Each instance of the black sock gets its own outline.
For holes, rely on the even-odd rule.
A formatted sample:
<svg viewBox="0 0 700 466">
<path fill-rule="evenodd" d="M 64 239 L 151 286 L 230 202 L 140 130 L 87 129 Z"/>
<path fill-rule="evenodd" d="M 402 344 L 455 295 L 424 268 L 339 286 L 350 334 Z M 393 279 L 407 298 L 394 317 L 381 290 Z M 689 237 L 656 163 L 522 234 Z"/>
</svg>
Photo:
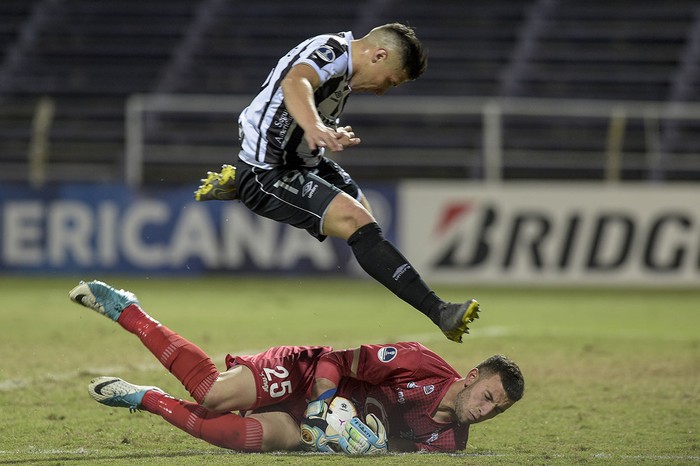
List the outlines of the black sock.
<svg viewBox="0 0 700 466">
<path fill-rule="evenodd" d="M 427 316 L 437 324 L 439 317 L 439 308 L 442 301 L 435 294 L 423 281 L 418 273 L 403 255 L 396 248 L 393 244 L 384 238 L 381 228 L 375 223 L 370 223 L 357 230 L 347 241 L 360 265 L 368 274 L 403 300 Z"/>
</svg>

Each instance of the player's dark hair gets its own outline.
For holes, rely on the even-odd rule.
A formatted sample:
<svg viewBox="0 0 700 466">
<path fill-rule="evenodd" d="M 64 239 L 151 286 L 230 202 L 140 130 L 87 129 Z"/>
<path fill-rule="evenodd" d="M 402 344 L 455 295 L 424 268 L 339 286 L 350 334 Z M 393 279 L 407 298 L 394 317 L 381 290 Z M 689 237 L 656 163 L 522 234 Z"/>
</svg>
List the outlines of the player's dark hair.
<svg viewBox="0 0 700 466">
<path fill-rule="evenodd" d="M 416 80 L 427 68 L 427 52 L 411 27 L 400 23 L 390 23 L 379 27 L 379 29 L 390 31 L 398 38 L 401 45 L 402 60 L 409 80 Z"/>
<path fill-rule="evenodd" d="M 524 391 L 524 378 L 520 369 L 512 360 L 502 355 L 494 355 L 482 362 L 477 367 L 481 375 L 499 374 L 505 391 L 508 397 L 512 402 L 516 402 L 522 398 Z"/>
</svg>

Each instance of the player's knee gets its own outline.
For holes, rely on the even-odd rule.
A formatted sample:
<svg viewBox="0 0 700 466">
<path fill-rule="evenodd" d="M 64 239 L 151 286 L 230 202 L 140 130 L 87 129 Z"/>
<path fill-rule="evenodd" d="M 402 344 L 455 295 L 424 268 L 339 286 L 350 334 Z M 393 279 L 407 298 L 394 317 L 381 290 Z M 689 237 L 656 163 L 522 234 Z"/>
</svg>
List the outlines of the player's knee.
<svg viewBox="0 0 700 466">
<path fill-rule="evenodd" d="M 293 450 L 298 449 L 301 442 L 301 436 L 299 423 L 294 420 L 289 414 L 280 412 L 273 412 L 269 413 L 254 414 L 251 418 L 254 417 L 261 423 L 264 432 L 262 446 L 262 451 Z"/>
<path fill-rule="evenodd" d="M 346 240 L 354 233 L 364 226 L 373 222 L 356 218 L 346 218 L 348 219 L 339 220 L 334 222 L 324 223 L 323 229 L 323 233 L 328 236 L 337 237 Z"/>
<path fill-rule="evenodd" d="M 374 218 L 370 215 L 364 215 L 361 213 L 348 219 L 345 226 L 348 237 L 354 233 L 361 228 L 371 223 L 375 223 Z"/>
<path fill-rule="evenodd" d="M 218 398 L 207 395 L 203 401 L 199 404 L 211 411 L 218 412 L 227 412 L 231 409 L 227 409 L 227 405 L 226 401 Z"/>
<path fill-rule="evenodd" d="M 324 218 L 323 228 L 324 234 L 341 238 L 346 239 L 359 229 L 367 224 L 376 222 L 374 217 L 357 201 L 347 196 L 338 202 L 334 202 L 329 208 Z"/>
</svg>

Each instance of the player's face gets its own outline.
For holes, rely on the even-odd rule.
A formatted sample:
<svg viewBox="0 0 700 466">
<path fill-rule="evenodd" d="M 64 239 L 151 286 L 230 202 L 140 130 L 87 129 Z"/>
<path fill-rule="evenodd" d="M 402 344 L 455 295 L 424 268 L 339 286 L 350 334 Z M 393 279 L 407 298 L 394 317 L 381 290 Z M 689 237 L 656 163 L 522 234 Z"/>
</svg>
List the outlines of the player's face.
<svg viewBox="0 0 700 466">
<path fill-rule="evenodd" d="M 397 58 L 380 50 L 374 54 L 369 62 L 359 71 L 353 74 L 350 83 L 351 87 L 354 92 L 370 92 L 378 95 L 382 95 L 390 88 L 399 86 L 407 81 L 407 75 L 400 62 Z"/>
<path fill-rule="evenodd" d="M 492 418 L 506 410 L 513 404 L 508 398 L 504 389 L 499 375 L 495 374 L 485 377 L 478 376 L 478 371 L 475 378 L 468 375 L 466 381 L 466 385 L 458 394 L 455 403 L 455 412 L 458 424 L 462 425 L 478 423 Z"/>
</svg>

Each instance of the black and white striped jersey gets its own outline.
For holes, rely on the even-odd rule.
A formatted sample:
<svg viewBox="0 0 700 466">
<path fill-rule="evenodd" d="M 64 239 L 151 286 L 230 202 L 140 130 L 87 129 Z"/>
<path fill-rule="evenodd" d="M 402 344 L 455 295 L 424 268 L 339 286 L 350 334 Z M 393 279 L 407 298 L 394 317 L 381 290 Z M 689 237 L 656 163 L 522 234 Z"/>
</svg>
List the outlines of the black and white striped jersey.
<svg viewBox="0 0 700 466">
<path fill-rule="evenodd" d="M 303 137 L 303 131 L 287 111 L 283 97 L 281 82 L 291 68 L 297 64 L 304 63 L 313 67 L 319 75 L 322 84 L 315 92 L 314 98 L 320 117 L 327 126 L 334 127 L 338 124 L 340 115 L 351 90 L 349 84 L 352 73 L 351 50 L 352 33 L 348 31 L 332 34 L 324 34 L 306 40 L 295 47 L 279 60 L 263 84 L 259 93 L 239 117 L 239 124 L 242 150 L 238 156 L 247 163 L 265 169 L 270 169 L 277 166 L 312 167 L 317 165 L 323 153 L 323 149 L 311 151 Z"/>
</svg>

